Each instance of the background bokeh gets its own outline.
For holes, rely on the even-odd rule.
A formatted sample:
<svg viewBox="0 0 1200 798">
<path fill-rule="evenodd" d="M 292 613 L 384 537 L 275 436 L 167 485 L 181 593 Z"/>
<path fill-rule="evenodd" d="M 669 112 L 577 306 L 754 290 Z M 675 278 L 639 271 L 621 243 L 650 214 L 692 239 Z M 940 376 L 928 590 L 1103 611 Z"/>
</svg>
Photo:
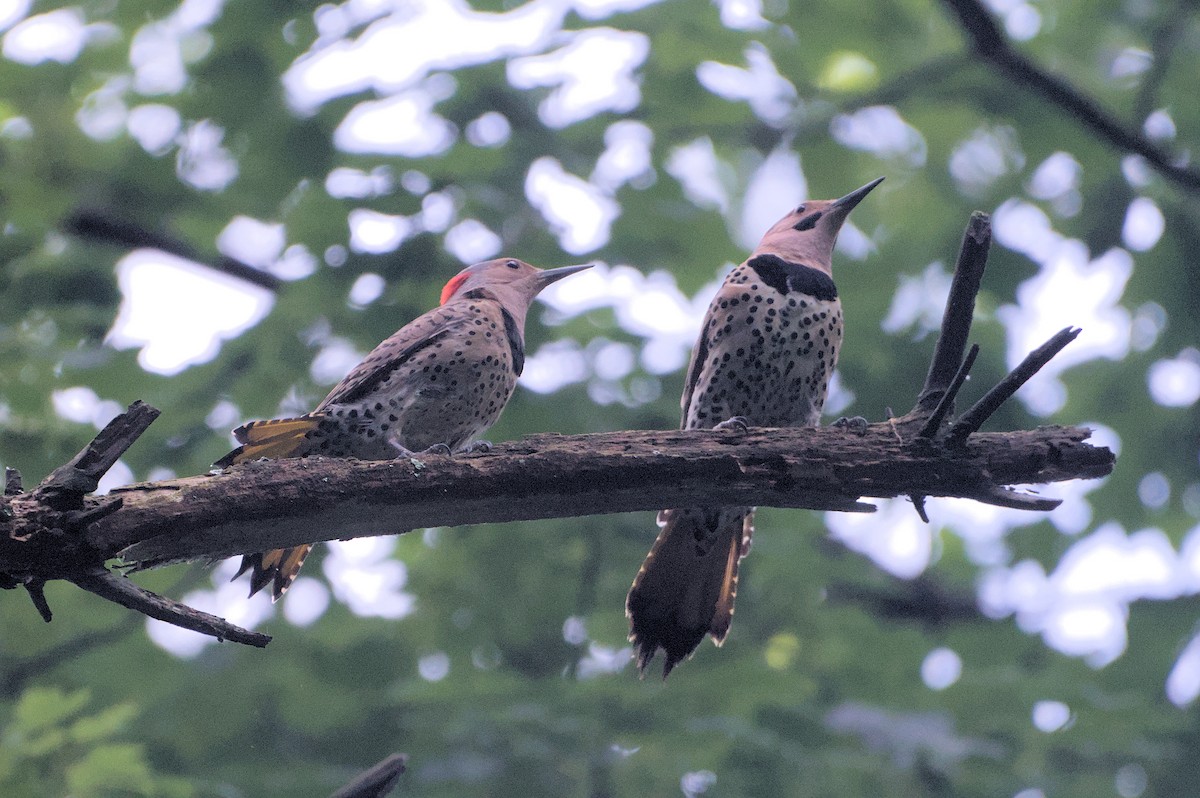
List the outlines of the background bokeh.
<svg viewBox="0 0 1200 798">
<path fill-rule="evenodd" d="M 436 302 L 441 285 L 463 265 L 503 253 L 546 267 L 594 261 L 597 268 L 552 287 L 531 314 L 523 383 L 489 438 L 676 426 L 685 360 L 712 290 L 772 222 L 804 198 L 834 198 L 880 175 L 888 178 L 855 212 L 834 260 L 848 331 L 827 411 L 878 420 L 911 407 L 927 367 L 962 229 L 974 208 L 993 213 L 996 239 L 972 331 L 983 351 L 962 397 L 969 402 L 1059 327 L 1080 325 L 1084 334 L 989 422 L 989 430 L 1080 422 L 1120 455 L 1111 478 L 1043 488 L 1065 503 L 1048 515 L 931 499 L 926 527 L 905 501 L 884 502 L 872 517 L 763 509 L 730 637 L 721 651 L 706 643 L 665 682 L 636 680 L 626 639 L 623 597 L 656 530 L 651 513 L 425 531 L 320 547 L 284 601 L 248 600 L 230 562 L 139 573 L 138 582 L 276 636 L 266 651 L 237 648 L 130 615 L 64 583 L 46 588 L 56 619 L 47 627 L 19 591 L 0 597 L 0 795 L 323 796 L 393 750 L 411 754 L 402 794 L 427 796 L 838 795 L 1138 796 L 1187 794 L 1197 782 L 1200 584 L 1200 363 L 1195 308 L 1200 296 L 1200 179 L 1189 161 L 1200 138 L 1200 16 L 1194 2 L 1027 0 L 814 4 L 783 0 L 511 0 L 355 0 L 323 4 L 205 0 L 58 3 L 0 0 L 0 461 L 36 483 L 135 398 L 164 412 L 110 475 L 105 485 L 202 473 L 227 450 L 238 422 L 308 410 L 371 346 Z M 962 19 L 987 13 L 1010 48 L 1092 101 L 1121 137 L 972 47 Z"/>
</svg>

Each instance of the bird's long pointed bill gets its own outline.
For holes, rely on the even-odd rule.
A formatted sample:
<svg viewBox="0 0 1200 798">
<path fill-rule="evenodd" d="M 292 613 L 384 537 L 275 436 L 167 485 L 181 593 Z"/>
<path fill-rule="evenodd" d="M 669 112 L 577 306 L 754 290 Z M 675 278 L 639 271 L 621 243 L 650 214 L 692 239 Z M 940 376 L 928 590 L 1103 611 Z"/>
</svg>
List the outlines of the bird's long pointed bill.
<svg viewBox="0 0 1200 798">
<path fill-rule="evenodd" d="M 591 268 L 593 264 L 587 264 L 568 266 L 544 270 L 538 275 L 538 282 L 543 287 L 578 272 Z"/>
<path fill-rule="evenodd" d="M 836 200 L 833 204 L 837 208 L 842 209 L 847 213 L 851 210 L 869 193 L 885 179 L 881 177 Z"/>
</svg>

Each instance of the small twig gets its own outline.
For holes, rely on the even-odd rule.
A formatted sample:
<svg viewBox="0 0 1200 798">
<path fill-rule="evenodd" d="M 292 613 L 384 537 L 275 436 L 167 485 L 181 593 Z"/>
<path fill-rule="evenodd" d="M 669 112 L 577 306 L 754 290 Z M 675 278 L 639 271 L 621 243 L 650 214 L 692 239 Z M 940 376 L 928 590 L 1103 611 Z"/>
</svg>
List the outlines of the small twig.
<svg viewBox="0 0 1200 798">
<path fill-rule="evenodd" d="M 1046 498 L 1018 492 L 1009 488 L 998 486 L 990 486 L 985 489 L 968 497 L 982 503 L 1013 509 L 1032 511 L 1049 511 L 1054 509 L 1062 503 L 1061 499 Z"/>
<path fill-rule="evenodd" d="M 357 776 L 351 781 L 330 796 L 330 798 L 381 798 L 391 792 L 399 781 L 399 777 L 406 771 L 408 756 L 402 753 L 394 753 Z"/>
<path fill-rule="evenodd" d="M 159 410 L 139 400 L 130 405 L 126 412 L 117 416 L 82 450 L 68 463 L 54 470 L 34 491 L 34 498 L 58 510 L 80 509 L 84 496 L 95 491 L 101 478 L 160 414 Z"/>
<path fill-rule="evenodd" d="M 126 577 L 118 576 L 101 566 L 85 573 L 69 575 L 69 580 L 84 589 L 108 600 L 151 617 L 182 628 L 230 641 L 262 648 L 270 642 L 271 636 L 246 630 L 216 616 L 199 611 L 180 603 L 141 588 Z"/>
<path fill-rule="evenodd" d="M 38 578 L 29 578 L 22 583 L 28 593 L 35 607 L 45 622 L 48 623 L 52 621 L 52 613 L 44 593 L 45 580 Z"/>
<path fill-rule="evenodd" d="M 918 437 L 927 438 L 933 438 L 939 430 L 944 419 L 953 407 L 955 398 L 971 369 L 980 349 L 979 344 L 974 344 L 971 348 L 959 368 L 952 381 L 923 428 L 918 432 Z"/>
<path fill-rule="evenodd" d="M 980 211 L 974 211 L 964 232 L 938 339 L 924 386 L 912 413 L 927 413 L 936 406 L 959 370 L 970 332 L 976 299 L 986 265 L 991 239 L 990 216 Z"/>
<path fill-rule="evenodd" d="M 929 524 L 930 520 L 926 510 L 925 502 L 926 498 L 924 495 L 916 494 L 910 494 L 909 497 L 911 500 L 914 508 L 923 523 Z"/>
<path fill-rule="evenodd" d="M 977 431 L 996 410 L 1060 351 L 1083 331 L 1079 328 L 1066 327 L 1041 346 L 1029 354 L 1024 360 L 959 418 L 952 426 L 946 438 L 947 446 L 961 445 L 969 435 Z"/>
</svg>

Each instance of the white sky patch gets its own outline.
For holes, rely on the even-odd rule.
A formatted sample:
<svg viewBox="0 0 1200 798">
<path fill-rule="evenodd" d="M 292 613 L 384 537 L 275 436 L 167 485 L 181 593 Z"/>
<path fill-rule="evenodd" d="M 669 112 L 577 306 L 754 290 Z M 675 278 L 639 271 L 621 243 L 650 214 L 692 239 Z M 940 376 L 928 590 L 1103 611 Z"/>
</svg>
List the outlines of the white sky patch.
<svg viewBox="0 0 1200 798">
<path fill-rule="evenodd" d="M 587 379 L 589 375 L 587 364 L 580 345 L 575 340 L 563 339 L 542 345 L 534 352 L 528 355 L 520 379 L 520 385 L 537 393 L 546 394 L 553 393 L 569 385 L 578 383 Z"/>
<path fill-rule="evenodd" d="M 715 0 L 720 12 L 720 22 L 726 27 L 733 30 L 760 30 L 770 26 L 770 22 L 762 17 L 762 0 Z"/>
<path fill-rule="evenodd" d="M 238 163 L 222 144 L 225 129 L 207 120 L 203 120 L 190 125 L 182 136 L 176 159 L 176 171 L 179 178 L 196 189 L 215 192 L 223 190 L 238 177 Z"/>
<path fill-rule="evenodd" d="M 140 348 L 138 363 L 148 371 L 160 374 L 175 374 L 192 364 L 206 362 L 218 353 L 221 341 L 235 337 L 264 318 L 275 300 L 270 292 L 209 270 L 191 262 L 154 250 L 138 249 L 123 257 L 116 266 L 118 281 L 123 297 L 117 317 L 106 339 L 117 349 Z"/>
<path fill-rule="evenodd" d="M 234 217 L 218 235 L 216 241 L 217 249 L 223 254 L 252 266 L 265 269 L 275 262 L 282 253 L 286 242 L 286 229 L 283 224 L 263 221 L 246 216 L 240 215 Z"/>
<path fill-rule="evenodd" d="M 1035 703 L 1032 709 L 1031 718 L 1033 724 L 1040 732 L 1049 733 L 1063 729 L 1070 722 L 1071 714 L 1069 707 L 1064 703 L 1059 701 L 1043 700 Z"/>
<path fill-rule="evenodd" d="M 1134 198 L 1128 207 L 1122 230 L 1122 240 L 1126 247 L 1137 252 L 1148 251 L 1156 245 L 1165 231 L 1165 219 L 1160 209 L 1152 199 L 1145 197 Z"/>
<path fill-rule="evenodd" d="M 439 651 L 420 657 L 418 661 L 418 672 L 422 679 L 432 682 L 442 681 L 450 672 L 450 658 L 446 653 Z"/>
<path fill-rule="evenodd" d="M 962 661 L 960 656 L 951 649 L 942 647 L 933 650 L 924 659 L 921 666 L 921 677 L 926 686 L 935 691 L 941 691 L 951 686 L 959 680 L 962 672 Z"/>
<path fill-rule="evenodd" d="M 932 263 L 919 275 L 898 275 L 899 285 L 894 295 L 887 315 L 881 323 L 881 329 L 893 335 L 912 328 L 914 340 L 922 340 L 929 334 L 940 329 L 941 322 L 949 292 L 951 278 L 940 261 Z"/>
<path fill-rule="evenodd" d="M 283 74 L 283 81 L 291 106 L 304 113 L 311 113 L 330 99 L 371 89 L 385 96 L 415 86 L 431 72 L 487 63 L 514 55 L 540 51 L 560 28 L 568 7 L 564 3 L 529 2 L 505 13 L 474 12 L 465 0 L 414 0 L 396 7 L 393 13 L 368 25 L 356 39 L 342 39 L 347 30 L 331 30 L 329 35 L 337 41 L 319 40 Z"/>
<path fill-rule="evenodd" d="M 1195 701 L 1200 694 L 1200 635 L 1196 635 L 1187 645 L 1179 656 L 1167 677 L 1164 689 L 1169 700 L 1177 706 L 1185 707 Z"/>
<path fill-rule="evenodd" d="M 310 367 L 310 375 L 317 385 L 333 385 L 339 381 L 364 358 L 364 354 L 355 348 L 353 344 L 346 339 L 334 337 L 323 346 L 314 359 Z"/>
<path fill-rule="evenodd" d="M 681 184 L 685 197 L 698 207 L 718 209 L 723 215 L 729 210 L 730 198 L 725 183 L 732 181 L 732 170 L 717 158 L 711 138 L 704 136 L 672 149 L 665 164 L 665 170 Z"/>
<path fill-rule="evenodd" d="M 1160 472 L 1152 472 L 1147 474 L 1139 481 L 1138 492 L 1139 499 L 1143 505 L 1149 509 L 1161 509 L 1169 502 L 1171 494 L 1171 484 L 1167 477 Z"/>
<path fill-rule="evenodd" d="M 446 231 L 454 220 L 457 210 L 454 198 L 448 191 L 430 193 L 422 199 L 422 210 L 420 216 L 420 227 L 426 231 L 440 233 Z"/>
<path fill-rule="evenodd" d="M 1176 358 L 1159 360 L 1152 364 L 1147 373 L 1148 389 L 1151 396 L 1157 404 L 1169 407 L 1188 407 L 1200 400 L 1200 351 L 1190 347 L 1183 350 Z"/>
<path fill-rule="evenodd" d="M 463 220 L 447 231 L 444 240 L 445 248 L 461 262 L 465 264 L 473 264 L 496 256 L 501 252 L 502 238 L 478 220 L 469 218 Z"/>
<path fill-rule="evenodd" d="M 212 40 L 205 29 L 219 17 L 224 5 L 223 0 L 184 0 L 173 13 L 161 20 L 148 23 L 137 30 L 131 41 L 129 61 L 134 71 L 134 89 L 141 95 L 172 95 L 183 91 L 188 82 L 187 65 L 204 57 L 211 50 Z"/>
<path fill-rule="evenodd" d="M 1008 331 L 1007 361 L 1010 369 L 1064 326 L 1083 327 L 1082 335 L 1045 366 L 1017 395 L 1033 413 L 1044 416 L 1057 411 L 1066 400 L 1065 386 L 1056 377 L 1069 367 L 1101 357 L 1119 361 L 1130 348 L 1132 322 L 1130 313 L 1118 303 L 1133 269 L 1133 258 L 1124 250 L 1115 248 L 1092 260 L 1083 242 L 1063 237 L 1051 228 L 1047 216 L 1034 205 L 1011 199 L 996 209 L 994 229 L 999 243 L 1026 254 L 1041 265 L 1039 273 L 1017 287 L 1017 305 L 1003 305 L 996 313 Z"/>
<path fill-rule="evenodd" d="M 932 527 L 921 522 L 909 502 L 898 499 L 877 501 L 878 512 L 867 514 L 830 512 L 825 514 L 825 522 L 831 536 L 853 550 L 864 554 L 881 568 L 894 575 L 905 579 L 919 576 L 931 562 L 933 547 Z"/>
<path fill-rule="evenodd" d="M 320 581 L 310 577 L 300 576 L 290 586 L 283 600 L 282 608 L 285 619 L 294 626 L 308 627 L 322 616 L 330 604 L 330 590 Z"/>
<path fill-rule="evenodd" d="M 126 128 L 130 136 L 147 152 L 152 155 L 163 155 L 173 146 L 183 124 L 179 112 L 173 107 L 161 104 L 144 104 L 135 107 L 130 111 L 126 119 Z"/>
<path fill-rule="evenodd" d="M 1037 166 L 1027 184 L 1027 190 L 1034 198 L 1050 202 L 1055 213 L 1062 217 L 1074 217 L 1082 208 L 1082 197 L 1079 190 L 1082 180 L 1082 168 L 1071 154 L 1058 150 Z"/>
<path fill-rule="evenodd" d="M 704 88 L 715 95 L 731 101 L 745 101 L 759 118 L 769 123 L 783 122 L 791 113 L 796 105 L 797 93 L 793 84 L 780 74 L 766 48 L 757 43 L 753 43 L 743 51 L 747 67 L 734 66 L 713 61 L 705 61 L 698 65 L 696 72 L 697 79 Z"/>
<path fill-rule="evenodd" d="M 509 82 L 516 88 L 556 87 L 539 105 L 539 118 L 551 129 L 560 129 L 603 112 L 623 113 L 635 108 L 641 100 L 640 90 L 633 74 L 649 55 L 649 38 L 641 33 L 596 27 L 574 34 L 568 44 L 550 53 L 514 59 L 509 62 L 507 72 Z"/>
<path fill-rule="evenodd" d="M 556 159 L 543 156 L 531 164 L 525 183 L 525 192 L 529 201 L 542 215 L 559 240 L 560 246 L 570 254 L 583 254 L 599 248 L 609 242 L 611 223 L 619 216 L 620 206 L 601 189 L 574 175 L 567 173 Z"/>
<path fill-rule="evenodd" d="M 920 131 L 908 124 L 893 106 L 871 106 L 854 112 L 835 116 L 830 122 L 830 132 L 834 139 L 847 148 L 868 152 L 881 158 L 896 159 L 910 167 L 919 168 L 925 164 L 927 157 L 927 144 Z"/>
<path fill-rule="evenodd" d="M 1020 148 L 1015 131 L 1006 125 L 978 129 L 956 147 L 949 160 L 949 171 L 960 189 L 966 194 L 976 196 L 985 193 L 995 181 L 1010 173 L 1020 172 L 1025 164 L 1025 157 Z"/>
<path fill-rule="evenodd" d="M 328 544 L 330 550 L 323 563 L 324 571 L 333 589 L 334 596 L 358 616 L 398 619 L 408 616 L 415 608 L 415 598 L 402 590 L 407 581 L 406 564 L 391 557 L 396 545 L 395 537 L 370 537 L 346 541 L 333 541 Z"/>
<path fill-rule="evenodd" d="M 426 157 L 443 153 L 453 145 L 457 134 L 456 127 L 432 110 L 442 93 L 432 93 L 426 86 L 402 92 L 381 100 L 362 101 L 353 107 L 334 132 L 334 143 L 337 148 L 347 153 L 392 155 L 414 158 Z"/>
<path fill-rule="evenodd" d="M 21 64 L 32 65 L 47 61 L 69 63 L 75 60 L 87 43 L 88 27 L 81 9 L 71 7 L 56 10 L 26 18 L 15 25 L 5 34 L 0 52 L 8 59 Z"/>
<path fill-rule="evenodd" d="M 0 0 L 0 31 L 4 31 L 22 19 L 29 11 L 32 5 L 32 0 Z"/>
<path fill-rule="evenodd" d="M 382 254 L 395 251 L 405 239 L 417 232 L 416 226 L 411 219 L 402 215 L 390 215 L 367 209 L 362 208 L 351 211 L 348 217 L 351 249 L 356 252 L 376 254 Z"/>
<path fill-rule="evenodd" d="M 617 648 L 607 647 L 591 641 L 588 645 L 587 654 L 578 661 L 576 672 L 577 679 L 586 680 L 605 675 L 619 673 L 627 667 L 632 660 L 632 651 L 631 647 Z"/>
<path fill-rule="evenodd" d="M 653 131 L 643 123 L 632 120 L 622 120 L 611 125 L 606 129 L 604 139 L 606 147 L 598 159 L 590 179 L 593 184 L 612 194 L 628 181 L 640 187 L 644 187 L 653 181 L 654 173 L 652 165 L 651 148 L 653 141 Z"/>
<path fill-rule="evenodd" d="M 1150 113 L 1143 124 L 1143 129 L 1149 138 L 1159 140 L 1171 140 L 1175 138 L 1177 133 L 1175 122 L 1166 109 L 1159 109 Z"/>
<path fill-rule="evenodd" d="M 739 246 L 748 251 L 756 246 L 767 229 L 786 213 L 808 198 L 808 188 L 799 157 L 790 147 L 780 147 L 769 154 L 754 172 L 745 191 L 740 221 L 735 237 Z"/>
<path fill-rule="evenodd" d="M 392 192 L 396 184 L 389 166 L 380 166 L 368 171 L 347 167 L 338 167 L 330 171 L 325 180 L 325 191 L 332 197 L 361 199 L 381 196 Z"/>
<path fill-rule="evenodd" d="M 1127 643 L 1126 625 L 1130 603 L 1142 599 L 1168 599 L 1200 592 L 1200 535 L 1193 529 L 1178 553 L 1160 529 L 1146 529 L 1127 534 L 1117 522 L 1108 522 L 1070 547 L 1049 576 L 1036 561 L 1026 560 L 1009 567 L 995 567 L 982 576 L 979 591 L 980 606 L 988 616 L 999 618 L 1015 613 L 1020 627 L 1028 633 L 1040 633 L 1047 644 L 1067 654 L 1081 657 L 1097 668 L 1120 656 Z"/>
<path fill-rule="evenodd" d="M 1152 53 L 1142 48 L 1128 47 L 1118 52 L 1111 62 L 1109 69 L 1109 76 L 1119 80 L 1137 77 L 1150 68 L 1154 60 Z"/>
<path fill-rule="evenodd" d="M 124 410 L 120 404 L 112 400 L 102 400 L 91 387 L 76 386 L 69 388 L 52 391 L 51 398 L 55 413 L 60 417 L 73 422 L 89 424 L 100 430 L 110 421 Z"/>
<path fill-rule="evenodd" d="M 110 141 L 123 133 L 127 122 L 127 108 L 123 99 L 128 86 L 128 80 L 121 76 L 109 79 L 100 87 L 86 96 L 75 116 L 76 122 L 82 131 L 91 138 L 98 141 Z"/>
<path fill-rule="evenodd" d="M 387 283 L 382 276 L 374 273 L 362 273 L 353 283 L 348 296 L 349 303 L 356 307 L 364 307 L 372 303 L 381 296 Z"/>
<path fill-rule="evenodd" d="M 476 147 L 489 148 L 500 147 L 507 143 L 511 136 L 512 129 L 509 121 L 502 113 L 490 111 L 483 114 L 470 122 L 465 129 L 465 134 L 469 143 Z"/>
</svg>

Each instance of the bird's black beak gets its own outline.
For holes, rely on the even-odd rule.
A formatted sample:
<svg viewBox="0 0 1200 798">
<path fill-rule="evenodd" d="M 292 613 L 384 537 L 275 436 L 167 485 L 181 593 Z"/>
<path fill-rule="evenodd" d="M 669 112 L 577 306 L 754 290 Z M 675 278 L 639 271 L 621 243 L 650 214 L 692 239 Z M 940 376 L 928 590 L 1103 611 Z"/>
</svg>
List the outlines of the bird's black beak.
<svg viewBox="0 0 1200 798">
<path fill-rule="evenodd" d="M 832 202 L 832 206 L 847 213 L 851 210 L 869 193 L 885 179 L 881 177 Z"/>
<path fill-rule="evenodd" d="M 542 270 L 537 276 L 538 284 L 543 288 L 554 282 L 571 275 L 590 268 L 595 264 L 586 264 L 560 267 L 552 269 Z"/>
</svg>

